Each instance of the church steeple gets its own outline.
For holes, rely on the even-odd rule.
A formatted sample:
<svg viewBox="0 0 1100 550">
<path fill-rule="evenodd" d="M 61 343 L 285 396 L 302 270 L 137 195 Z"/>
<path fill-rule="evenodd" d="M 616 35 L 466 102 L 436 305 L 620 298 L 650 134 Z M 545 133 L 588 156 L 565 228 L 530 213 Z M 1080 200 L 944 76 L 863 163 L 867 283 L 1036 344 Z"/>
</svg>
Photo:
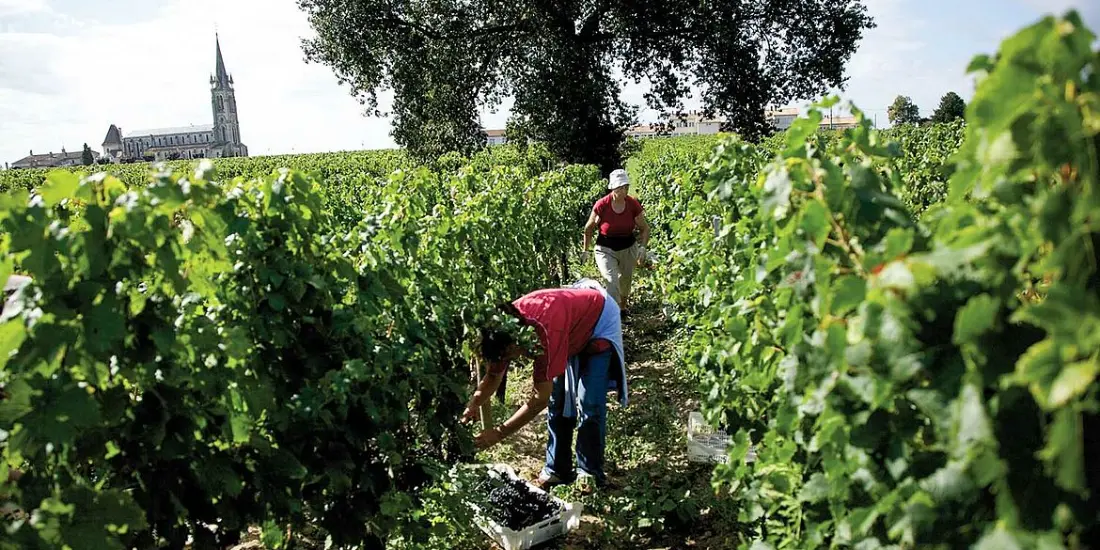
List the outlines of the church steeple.
<svg viewBox="0 0 1100 550">
<path fill-rule="evenodd" d="M 226 71 L 222 53 L 220 46 L 220 41 L 216 32 L 216 69 L 215 74 L 211 80 L 211 85 L 212 84 L 219 88 L 229 88 L 232 84 L 232 80 Z"/>
<path fill-rule="evenodd" d="M 211 103 L 213 118 L 213 127 L 212 131 L 214 156 L 220 157 L 231 156 L 247 156 L 247 147 L 242 143 L 233 80 L 226 70 L 220 45 L 220 40 L 216 33 L 216 62 L 215 73 L 211 78 Z"/>
</svg>

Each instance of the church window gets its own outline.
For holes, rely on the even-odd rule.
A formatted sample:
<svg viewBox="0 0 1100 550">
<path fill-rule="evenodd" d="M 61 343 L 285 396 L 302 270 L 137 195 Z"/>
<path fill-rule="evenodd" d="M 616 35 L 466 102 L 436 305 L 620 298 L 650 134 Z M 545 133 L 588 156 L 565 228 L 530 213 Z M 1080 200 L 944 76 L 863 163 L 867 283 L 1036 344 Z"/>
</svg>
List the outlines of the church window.
<svg viewBox="0 0 1100 550">
<path fill-rule="evenodd" d="M 219 95 L 217 99 L 218 105 L 218 110 L 220 111 L 224 111 L 225 107 L 224 106 L 224 98 L 220 96 Z"/>
</svg>

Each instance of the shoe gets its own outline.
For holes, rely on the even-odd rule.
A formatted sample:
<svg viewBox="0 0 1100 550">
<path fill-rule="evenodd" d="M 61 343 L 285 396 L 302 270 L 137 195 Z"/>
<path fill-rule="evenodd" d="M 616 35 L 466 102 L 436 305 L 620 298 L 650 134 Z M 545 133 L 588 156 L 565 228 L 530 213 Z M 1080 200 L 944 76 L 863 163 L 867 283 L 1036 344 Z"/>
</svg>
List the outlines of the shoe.
<svg viewBox="0 0 1100 550">
<path fill-rule="evenodd" d="M 583 472 L 578 472 L 577 481 L 578 490 L 583 494 L 587 495 L 599 490 L 606 490 L 612 488 L 606 477 L 602 482 L 598 481 L 596 477 Z"/>
<path fill-rule="evenodd" d="M 552 474 L 548 475 L 543 471 L 532 483 L 541 490 L 548 492 L 555 487 L 561 485 L 568 485 L 565 481 L 561 480 L 558 476 Z"/>
</svg>

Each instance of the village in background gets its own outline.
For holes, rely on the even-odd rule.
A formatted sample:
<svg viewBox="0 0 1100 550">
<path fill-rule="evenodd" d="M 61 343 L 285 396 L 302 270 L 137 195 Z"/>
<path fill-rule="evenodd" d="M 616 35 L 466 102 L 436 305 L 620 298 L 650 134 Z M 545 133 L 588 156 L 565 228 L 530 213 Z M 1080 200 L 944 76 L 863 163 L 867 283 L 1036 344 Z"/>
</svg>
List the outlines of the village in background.
<svg viewBox="0 0 1100 550">
<path fill-rule="evenodd" d="M 46 168 L 101 164 L 117 164 L 187 159 L 238 157 L 248 156 L 248 147 L 242 142 L 233 78 L 226 68 L 218 38 L 215 34 L 215 71 L 210 77 L 212 124 L 207 124 L 125 131 L 123 126 L 111 123 L 97 152 L 86 144 L 79 150 L 69 152 L 63 147 L 57 152 L 35 153 L 32 148 L 24 158 L 2 165 L 6 169 Z M 698 134 L 718 134 L 725 120 L 724 116 L 707 117 L 697 109 L 682 113 L 661 115 L 658 122 L 638 124 L 626 132 L 627 137 L 637 139 Z M 765 110 L 765 118 L 777 132 L 786 130 L 801 112 L 795 107 Z M 856 117 L 828 114 L 820 124 L 826 129 L 842 129 L 856 126 Z M 493 146 L 507 143 L 504 129 L 486 129 L 486 145 Z"/>
</svg>

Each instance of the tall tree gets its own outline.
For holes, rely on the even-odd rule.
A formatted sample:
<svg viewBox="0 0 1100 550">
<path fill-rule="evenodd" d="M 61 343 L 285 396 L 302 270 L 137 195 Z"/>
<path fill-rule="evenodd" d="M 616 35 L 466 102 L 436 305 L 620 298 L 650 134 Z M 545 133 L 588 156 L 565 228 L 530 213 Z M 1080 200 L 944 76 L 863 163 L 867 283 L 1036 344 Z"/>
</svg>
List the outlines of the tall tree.
<svg viewBox="0 0 1100 550">
<path fill-rule="evenodd" d="M 897 96 L 892 105 L 888 107 L 888 117 L 892 125 L 909 124 L 915 124 L 920 122 L 919 108 L 912 101 L 908 96 L 904 96 Z"/>
<path fill-rule="evenodd" d="M 605 172 L 619 166 L 625 130 L 635 121 L 636 107 L 621 101 L 621 78 L 652 83 L 646 106 L 661 111 L 679 112 L 692 85 L 699 87 L 705 115 L 724 114 L 728 121 L 724 129 L 755 138 L 768 130 L 763 108 L 769 104 L 813 98 L 847 82 L 842 73 L 864 31 L 875 26 L 858 0 L 636 0 L 628 3 L 605 0 L 297 0 L 318 36 L 303 43 L 307 59 L 328 65 L 370 111 L 379 116 L 377 93 L 393 89 L 394 139 L 415 155 L 429 157 L 453 150 L 468 152 L 485 142 L 478 118 L 478 108 L 498 105 L 506 96 L 514 98 L 513 113 L 562 160 L 599 164 Z"/>
<path fill-rule="evenodd" d="M 965 116 L 966 103 L 959 95 L 952 91 L 950 91 L 943 96 L 938 107 L 934 112 L 931 118 L 932 122 L 941 123 L 950 122 L 957 119 L 963 119 Z"/>
<path fill-rule="evenodd" d="M 83 146 L 82 157 L 82 164 L 87 166 L 91 165 L 96 161 L 93 154 L 86 142 Z"/>
</svg>

